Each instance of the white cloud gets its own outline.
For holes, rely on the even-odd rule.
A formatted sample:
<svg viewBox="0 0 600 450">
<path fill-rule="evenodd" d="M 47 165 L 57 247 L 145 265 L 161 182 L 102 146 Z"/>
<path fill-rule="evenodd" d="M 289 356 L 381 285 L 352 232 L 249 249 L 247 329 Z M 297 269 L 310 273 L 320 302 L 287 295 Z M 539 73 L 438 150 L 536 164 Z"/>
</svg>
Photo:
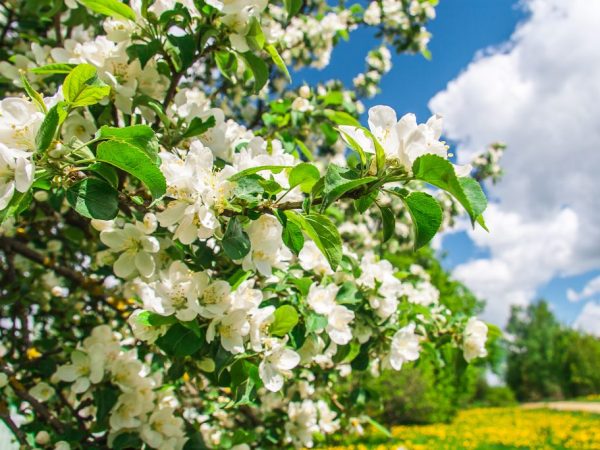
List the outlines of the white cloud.
<svg viewBox="0 0 600 450">
<path fill-rule="evenodd" d="M 498 186 L 489 186 L 489 192 L 499 205 L 488 213 L 491 233 L 485 236 L 478 232 L 472 235 L 475 243 L 490 250 L 490 258 L 469 262 L 456 268 L 456 275 L 489 301 L 488 316 L 503 324 L 509 303 L 526 303 L 535 297 L 537 289 L 555 276 L 582 273 L 600 266 L 600 181 L 600 44 L 600 1 L 580 0 L 530 0 L 525 3 L 532 13 L 527 21 L 516 30 L 509 44 L 481 55 L 460 75 L 430 101 L 430 109 L 444 115 L 448 138 L 457 142 L 459 158 L 464 162 L 492 142 L 499 140 L 506 142 L 508 147 L 503 163 L 506 175 Z"/>
<path fill-rule="evenodd" d="M 580 314 L 574 322 L 573 327 L 580 330 L 600 337 L 600 303 L 598 302 L 590 301 L 585 304 Z"/>
<path fill-rule="evenodd" d="M 574 257 L 573 252 L 577 237 L 579 225 L 577 215 L 570 209 L 565 209 L 558 213 L 551 222 L 528 220 L 524 220 L 518 213 L 508 212 L 493 204 L 485 215 L 491 233 L 487 233 L 479 228 L 468 233 L 471 238 L 478 247 L 487 249 L 492 257 L 473 260 L 455 267 L 454 276 L 465 283 L 480 297 L 489 300 L 483 318 L 503 326 L 512 304 L 524 305 L 535 296 L 538 286 L 545 284 L 558 274 L 568 269 Z"/>
<path fill-rule="evenodd" d="M 577 293 L 574 289 L 567 289 L 567 296 L 568 300 L 572 302 L 576 302 L 581 300 L 590 298 L 600 292 L 600 276 L 597 276 L 589 281 L 584 287 L 581 292 Z"/>
</svg>

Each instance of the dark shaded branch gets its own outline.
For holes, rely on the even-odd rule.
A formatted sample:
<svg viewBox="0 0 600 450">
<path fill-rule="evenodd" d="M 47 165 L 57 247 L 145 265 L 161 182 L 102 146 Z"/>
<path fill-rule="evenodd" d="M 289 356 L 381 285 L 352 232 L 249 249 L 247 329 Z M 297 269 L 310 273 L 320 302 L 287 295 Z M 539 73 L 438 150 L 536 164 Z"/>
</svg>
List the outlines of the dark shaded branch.
<svg viewBox="0 0 600 450">
<path fill-rule="evenodd" d="M 25 433 L 15 424 L 10 415 L 6 402 L 0 400 L 0 418 L 6 425 L 17 439 L 21 445 L 28 449 L 32 448 L 27 441 Z"/>
<path fill-rule="evenodd" d="M 26 244 L 15 239 L 4 236 L 0 236 L 0 248 L 3 248 L 7 253 L 14 252 L 53 271 L 58 274 L 74 282 L 88 291 L 91 296 L 100 299 L 106 305 L 118 313 L 122 312 L 112 304 L 104 293 L 104 287 L 101 281 L 86 277 L 76 270 L 61 265 L 54 261 L 50 258 L 30 248 Z"/>
<path fill-rule="evenodd" d="M 39 253 L 18 240 L 4 236 L 0 236 L 0 247 L 2 247 L 9 252 L 15 252 L 25 257 L 30 260 L 50 269 L 56 273 L 69 279 L 84 287 L 88 287 L 91 285 L 97 285 L 98 281 L 87 279 L 79 272 L 70 268 L 61 266 L 50 258 Z"/>
<path fill-rule="evenodd" d="M 9 380 L 9 383 L 16 395 L 23 400 L 27 401 L 35 411 L 39 417 L 43 419 L 56 430 L 61 433 L 64 431 L 64 426 L 58 419 L 51 414 L 47 407 L 32 396 L 29 393 L 23 385 L 16 378 L 13 372 L 4 361 L 0 359 L 0 371 L 6 374 Z"/>
</svg>

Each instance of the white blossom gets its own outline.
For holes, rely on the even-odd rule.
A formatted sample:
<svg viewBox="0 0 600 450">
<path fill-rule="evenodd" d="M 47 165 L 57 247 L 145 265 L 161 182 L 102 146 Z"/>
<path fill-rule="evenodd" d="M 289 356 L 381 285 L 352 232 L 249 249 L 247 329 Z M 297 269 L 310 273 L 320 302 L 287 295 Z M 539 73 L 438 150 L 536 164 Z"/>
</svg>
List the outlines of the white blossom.
<svg viewBox="0 0 600 450">
<path fill-rule="evenodd" d="M 154 231 L 151 227 L 149 230 L 147 224 L 153 220 L 146 220 L 143 222 L 138 222 L 134 225 L 129 223 L 125 224 L 123 228 L 110 228 L 105 230 L 100 233 L 100 239 L 104 244 L 108 246 L 110 251 L 114 253 L 120 253 L 113 266 L 114 274 L 122 278 L 127 278 L 138 273 L 145 277 L 149 277 L 153 275 L 155 271 L 156 265 L 153 255 L 159 251 L 160 247 L 159 241 L 154 237 L 149 235 Z"/>
<path fill-rule="evenodd" d="M 338 345 L 346 345 L 352 338 L 352 332 L 350 325 L 354 318 L 354 312 L 342 305 L 336 304 L 336 298 L 339 288 L 333 284 L 323 287 L 316 284 L 312 284 L 307 297 L 307 301 L 312 310 L 327 317 L 327 324 L 325 330 L 333 342 Z"/>
<path fill-rule="evenodd" d="M 331 267 L 322 252 L 318 248 L 314 241 L 306 241 L 298 256 L 298 262 L 305 271 L 313 271 L 317 274 L 322 276 L 325 275 L 329 275 L 333 274 Z"/>
<path fill-rule="evenodd" d="M 51 386 L 44 382 L 38 383 L 29 390 L 29 394 L 36 399 L 41 402 L 45 402 L 55 395 L 55 389 Z"/>
<path fill-rule="evenodd" d="M 181 450 L 186 441 L 184 430 L 184 422 L 182 418 L 178 417 L 174 414 L 174 408 L 166 407 L 156 411 L 151 414 L 147 423 L 143 424 L 140 433 L 141 438 L 152 448 L 164 450 Z"/>
<path fill-rule="evenodd" d="M 474 317 L 471 317 L 468 321 L 463 334 L 463 353 L 467 362 L 479 357 L 483 357 L 487 356 L 487 351 L 485 346 L 487 339 L 488 328 L 486 324 Z"/>
<path fill-rule="evenodd" d="M 26 193 L 32 185 L 35 169 L 33 162 L 28 158 L 26 154 L 8 148 L 5 144 L 0 143 L 0 210 L 6 208 L 16 192 Z"/>
<path fill-rule="evenodd" d="M 285 424 L 285 428 L 288 440 L 297 448 L 307 447 L 312 448 L 314 444 L 313 435 L 319 431 L 319 427 L 317 421 L 317 409 L 315 403 L 311 400 L 306 399 L 301 402 L 290 402 L 287 409 L 288 419 Z"/>
<path fill-rule="evenodd" d="M 182 261 L 173 261 L 167 270 L 160 273 L 158 280 L 147 284 L 142 284 L 139 289 L 141 298 L 144 303 L 144 307 L 159 314 L 167 316 L 174 314 L 176 318 L 182 321 L 191 321 L 202 311 L 198 299 L 203 293 L 209 282 L 207 273 L 201 272 L 192 272 Z"/>
<path fill-rule="evenodd" d="M 35 141 L 37 133 L 44 118 L 44 113 L 38 110 L 32 102 L 24 98 L 16 97 L 9 97 L 0 101 L 0 142 L 10 148 L 18 150 L 29 151 L 34 151 L 37 147 Z"/>
<path fill-rule="evenodd" d="M 266 349 L 263 354 L 263 358 L 259 366 L 259 375 L 264 384 L 265 388 L 273 392 L 279 391 L 283 386 L 285 376 L 291 375 L 291 370 L 299 364 L 300 360 L 300 356 L 293 350 L 285 346 L 285 340 L 269 339 L 264 342 Z"/>
<path fill-rule="evenodd" d="M 426 154 L 433 154 L 446 159 L 448 147 L 444 142 L 439 140 L 442 132 L 442 120 L 440 116 L 434 115 L 424 124 L 417 124 L 415 114 L 407 114 L 397 121 L 396 112 L 388 106 L 381 105 L 373 107 L 369 110 L 369 127 L 374 137 L 384 149 L 386 158 L 390 163 L 398 165 L 410 173 L 414 162 L 419 157 Z M 366 152 L 375 154 L 375 143 L 359 128 L 344 125 L 340 127 L 344 132 L 341 137 L 345 138 L 345 133 L 353 138 Z M 470 166 L 455 166 L 455 170 L 458 176 L 466 176 L 470 171 Z"/>
<path fill-rule="evenodd" d="M 222 347 L 231 353 L 236 354 L 244 352 L 244 338 L 251 332 L 246 310 L 235 310 L 221 317 L 214 318 L 211 322 L 207 330 L 206 338 L 209 343 L 213 341 L 218 333 Z"/>
<path fill-rule="evenodd" d="M 268 215 L 262 215 L 258 219 L 251 222 L 246 229 L 251 245 L 250 252 L 246 255 L 242 261 L 242 268 L 245 270 L 256 270 L 264 276 L 271 276 L 273 267 L 285 269 L 292 256 L 291 252 L 284 244 L 281 237 L 283 228 L 279 221 L 274 216 Z"/>
<path fill-rule="evenodd" d="M 411 323 L 397 331 L 393 337 L 389 357 L 389 362 L 393 369 L 397 370 L 401 370 L 402 366 L 405 362 L 418 360 L 420 349 L 419 341 L 420 337 L 415 332 L 415 324 Z"/>
</svg>

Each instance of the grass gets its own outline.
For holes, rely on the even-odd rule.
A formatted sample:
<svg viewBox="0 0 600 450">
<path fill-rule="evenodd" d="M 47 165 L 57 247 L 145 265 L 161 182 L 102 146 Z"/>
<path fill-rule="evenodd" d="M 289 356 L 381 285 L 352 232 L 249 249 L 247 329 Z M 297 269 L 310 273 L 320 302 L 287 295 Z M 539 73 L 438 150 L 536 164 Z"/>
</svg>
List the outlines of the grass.
<svg viewBox="0 0 600 450">
<path fill-rule="evenodd" d="M 439 424 L 420 426 L 393 426 L 391 439 L 375 432 L 367 437 L 359 437 L 352 443 L 344 446 L 330 447 L 329 450 L 504 450 L 523 450 L 528 449 L 543 450 L 557 449 L 600 450 L 600 414 L 561 412 L 542 409 L 532 410 L 525 410 L 518 407 L 508 408 L 478 408 L 462 411 L 451 424 Z"/>
</svg>

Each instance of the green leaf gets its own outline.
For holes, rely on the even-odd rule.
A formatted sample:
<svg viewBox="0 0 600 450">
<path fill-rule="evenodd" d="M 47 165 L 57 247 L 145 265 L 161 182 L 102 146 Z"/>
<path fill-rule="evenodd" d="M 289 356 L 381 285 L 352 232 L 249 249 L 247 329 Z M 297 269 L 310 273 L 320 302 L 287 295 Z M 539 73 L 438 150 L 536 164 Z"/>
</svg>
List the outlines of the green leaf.
<svg viewBox="0 0 600 450">
<path fill-rule="evenodd" d="M 243 177 L 236 181 L 236 186 L 233 191 L 233 196 L 238 199 L 242 200 L 251 204 L 256 204 L 260 201 L 265 190 L 259 181 L 264 181 L 264 179 L 258 175 L 254 174 Z"/>
<path fill-rule="evenodd" d="M 79 3 L 91 10 L 97 13 L 120 19 L 124 18 L 132 21 L 136 21 L 136 16 L 133 10 L 125 4 L 117 0 L 78 0 Z"/>
<path fill-rule="evenodd" d="M 414 192 L 405 197 L 401 197 L 406 205 L 411 216 L 415 233 L 415 250 L 427 244 L 436 234 L 442 222 L 442 210 L 437 200 L 430 195 L 422 192 Z"/>
<path fill-rule="evenodd" d="M 356 285 L 352 282 L 344 282 L 341 286 L 336 297 L 336 301 L 340 304 L 356 304 L 362 302 L 362 298 L 358 290 Z"/>
<path fill-rule="evenodd" d="M 162 336 L 156 340 L 156 345 L 164 351 L 167 355 L 171 356 L 182 357 L 191 355 L 198 351 L 204 344 L 204 338 L 201 334 L 200 337 L 197 332 L 179 323 L 176 323 Z"/>
<path fill-rule="evenodd" d="M 296 310 L 293 306 L 289 305 L 282 305 L 276 309 L 274 314 L 275 318 L 270 328 L 270 334 L 277 336 L 284 336 L 288 333 L 295 327 L 299 320 L 298 314 Z"/>
<path fill-rule="evenodd" d="M 194 429 L 194 428 L 190 426 L 190 430 L 186 434 L 188 439 L 184 445 L 183 450 L 209 450 L 209 448 L 205 443 L 203 439 L 202 434 Z"/>
<path fill-rule="evenodd" d="M 282 235 L 282 239 L 284 243 L 294 254 L 298 255 L 302 249 L 304 245 L 304 236 L 299 226 L 295 223 L 291 221 L 287 220 L 283 228 Z"/>
<path fill-rule="evenodd" d="M 100 176 L 110 184 L 113 188 L 118 189 L 119 181 L 118 174 L 115 168 L 108 164 L 102 162 L 98 162 L 89 166 L 89 170 L 94 172 Z"/>
<path fill-rule="evenodd" d="M 248 45 L 253 51 L 258 52 L 264 48 L 265 42 L 265 37 L 261 28 L 259 20 L 253 15 L 248 26 L 248 31 L 246 35 L 246 41 Z"/>
<path fill-rule="evenodd" d="M 36 135 L 36 146 L 38 151 L 42 152 L 48 149 L 52 143 L 55 137 L 59 124 L 60 117 L 59 119 L 58 105 L 54 105 L 47 113 Z"/>
<path fill-rule="evenodd" d="M 290 281 L 298 290 L 303 296 L 307 296 L 311 285 L 312 283 L 312 279 L 308 277 L 298 278 L 290 277 Z"/>
<path fill-rule="evenodd" d="M 478 219 L 487 207 L 487 199 L 479 183 L 475 179 L 468 177 L 461 177 L 457 179 L 467 199 L 472 208 L 474 216 Z"/>
<path fill-rule="evenodd" d="M 35 68 L 29 69 L 30 72 L 36 74 L 40 75 L 51 74 L 68 74 L 77 66 L 76 64 L 60 63 L 53 63 L 55 64 L 50 64 Z"/>
<path fill-rule="evenodd" d="M 303 0 L 284 0 L 284 2 L 285 8 L 288 14 L 288 20 L 292 17 L 296 15 L 302 8 L 303 4 Z"/>
<path fill-rule="evenodd" d="M 47 113 L 47 108 L 44 102 L 42 95 L 35 91 L 24 74 L 21 74 L 21 81 L 26 92 L 31 99 L 41 112 Z"/>
<path fill-rule="evenodd" d="M 337 227 L 325 215 L 313 213 L 303 216 L 293 211 L 289 210 L 284 212 L 289 220 L 297 224 L 316 244 L 328 261 L 333 271 L 335 271 L 339 264 L 342 258 L 342 242 Z"/>
<path fill-rule="evenodd" d="M 315 183 L 319 180 L 320 176 L 318 168 L 311 164 L 307 163 L 300 163 L 291 170 L 289 174 L 289 185 L 291 189 L 297 186 L 300 186 L 301 191 L 305 193 L 310 193 Z"/>
<path fill-rule="evenodd" d="M 358 153 L 363 168 L 366 168 L 367 162 L 367 157 L 365 152 L 362 148 L 356 141 L 356 140 L 347 133 L 342 130 L 338 128 L 337 130 L 342 136 L 346 142 L 347 142 L 351 149 Z"/>
<path fill-rule="evenodd" d="M 370 417 L 366 416 L 367 417 L 367 421 L 376 429 L 387 437 L 392 439 L 392 435 L 388 429 Z"/>
<path fill-rule="evenodd" d="M 136 317 L 136 321 L 140 324 L 147 326 L 155 327 L 159 327 L 165 325 L 170 325 L 176 323 L 177 319 L 173 316 L 165 316 L 155 313 L 148 311 L 143 311 Z"/>
<path fill-rule="evenodd" d="M 323 112 L 328 119 L 339 125 L 347 125 L 351 126 L 360 127 L 361 125 L 359 121 L 354 117 L 346 112 L 342 111 L 338 111 L 330 109 L 325 109 Z"/>
<path fill-rule="evenodd" d="M 374 145 L 376 154 L 376 158 L 377 174 L 379 175 L 383 173 L 385 166 L 386 160 L 385 151 L 381 145 L 378 140 L 367 128 L 361 127 L 363 131 L 372 141 Z"/>
<path fill-rule="evenodd" d="M 264 165 L 263 166 L 252 167 L 241 171 L 234 175 L 229 178 L 229 180 L 234 182 L 239 180 L 244 177 L 255 174 L 258 172 L 266 170 L 270 171 L 275 174 L 279 173 L 283 170 L 293 166 Z"/>
<path fill-rule="evenodd" d="M 151 42 L 142 44 L 134 44 L 130 45 L 126 48 L 126 52 L 130 60 L 139 59 L 142 70 L 150 60 L 161 51 L 161 44 L 159 40 L 153 39 Z"/>
<path fill-rule="evenodd" d="M 4 223 L 5 220 L 11 217 L 16 217 L 28 208 L 33 198 L 31 191 L 23 193 L 15 191 L 11 200 L 6 208 L 0 211 L 0 224 Z"/>
<path fill-rule="evenodd" d="M 240 269 L 239 269 L 227 280 L 231 287 L 231 290 L 234 291 L 246 280 L 252 275 L 252 271 L 247 271 Z"/>
<path fill-rule="evenodd" d="M 324 329 L 328 323 L 328 318 L 323 315 L 315 313 L 310 313 L 306 319 L 306 334 Z"/>
<path fill-rule="evenodd" d="M 294 141 L 298 146 L 302 155 L 309 161 L 313 161 L 314 160 L 314 156 L 313 155 L 306 145 L 301 140 L 297 139 Z"/>
<path fill-rule="evenodd" d="M 352 370 L 363 371 L 368 368 L 370 360 L 369 355 L 369 343 L 366 343 L 361 346 L 359 354 L 354 359 L 351 363 Z"/>
<path fill-rule="evenodd" d="M 462 181 L 458 179 L 455 173 L 453 165 L 445 159 L 439 156 L 431 154 L 426 154 L 416 159 L 413 165 L 413 173 L 415 178 L 424 181 L 448 192 L 454 196 L 465 209 L 469 215 L 473 224 L 481 214 L 485 208 L 487 202 L 480 187 L 476 187 L 477 182 Z M 469 178 L 463 178 L 464 181 Z"/>
<path fill-rule="evenodd" d="M 264 179 L 264 178 L 258 180 L 259 184 L 264 190 L 264 192 L 270 196 L 275 195 L 282 191 L 283 189 L 279 183 L 278 183 L 272 179 Z"/>
<path fill-rule="evenodd" d="M 176 50 L 180 64 L 179 71 L 185 70 L 193 64 L 196 52 L 196 41 L 193 35 L 185 34 L 181 36 L 168 35 L 169 42 L 173 45 Z"/>
<path fill-rule="evenodd" d="M 291 83 L 292 79 L 288 69 L 284 61 L 281 57 L 276 48 L 276 47 L 269 43 L 265 48 L 268 53 L 275 64 Z"/>
<path fill-rule="evenodd" d="M 393 211 L 388 207 L 384 207 L 380 206 L 381 216 L 382 214 L 383 234 L 382 243 L 387 241 L 394 235 L 395 229 L 395 217 Z"/>
<path fill-rule="evenodd" d="M 132 145 L 124 142 L 108 141 L 99 145 L 97 149 L 97 160 L 105 162 L 119 168 L 141 180 L 148 188 L 154 198 L 160 198 L 166 191 L 166 181 L 164 176 L 153 160 L 143 151 Z"/>
<path fill-rule="evenodd" d="M 216 121 L 214 116 L 210 116 L 204 121 L 198 117 L 193 118 L 184 134 L 181 136 L 185 139 L 201 135 L 207 131 L 215 126 Z"/>
<path fill-rule="evenodd" d="M 361 186 L 377 180 L 377 177 L 369 177 L 359 178 L 359 175 L 353 169 L 343 168 L 334 164 L 328 164 L 327 171 L 325 177 L 323 193 L 324 193 L 325 205 L 329 205 L 346 193 Z"/>
<path fill-rule="evenodd" d="M 73 69 L 65 79 L 62 89 L 65 101 L 74 107 L 81 106 L 87 106 L 95 104 L 109 94 L 110 88 L 98 80 L 96 68 L 88 64 L 80 64 Z"/>
<path fill-rule="evenodd" d="M 117 435 L 113 440 L 111 448 L 114 450 L 121 450 L 138 449 L 143 447 L 143 443 L 140 438 L 138 433 L 128 432 Z"/>
<path fill-rule="evenodd" d="M 88 106 L 96 104 L 110 94 L 111 87 L 105 85 L 103 86 L 91 86 L 83 90 L 78 97 L 76 101 L 71 104 L 72 107 L 79 107 Z"/>
<path fill-rule="evenodd" d="M 260 58 L 256 56 L 251 52 L 246 52 L 240 54 L 244 60 L 247 66 L 251 71 L 254 77 L 254 85 L 253 92 L 257 93 L 264 87 L 268 80 L 269 72 L 267 64 Z"/>
<path fill-rule="evenodd" d="M 72 103 L 76 101 L 78 96 L 90 85 L 90 82 L 97 80 L 97 71 L 95 67 L 89 64 L 80 64 L 71 71 L 65 79 L 62 88 L 64 98 L 67 102 Z"/>
<path fill-rule="evenodd" d="M 377 198 L 378 192 L 374 191 L 356 200 L 354 203 L 356 210 L 361 214 L 367 211 Z"/>
<path fill-rule="evenodd" d="M 107 139 L 131 145 L 147 154 L 155 163 L 159 163 L 157 155 L 159 150 L 159 145 L 158 140 L 153 130 L 149 126 L 143 125 L 135 125 L 122 128 L 103 126 L 97 132 L 96 137 L 102 139 Z"/>
<path fill-rule="evenodd" d="M 235 74 L 237 70 L 237 58 L 235 54 L 228 51 L 224 50 L 222 51 L 217 51 L 214 55 L 217 66 L 223 76 L 229 80 L 233 81 L 232 78 Z"/>
<path fill-rule="evenodd" d="M 118 210 L 118 193 L 112 186 L 102 179 L 94 178 L 87 178 L 76 183 L 69 188 L 66 193 L 67 202 L 81 215 L 88 218 L 104 220 L 110 220 L 116 217 Z"/>
<path fill-rule="evenodd" d="M 119 391 L 117 388 L 110 386 L 102 386 L 97 389 L 95 389 L 93 394 L 94 400 L 94 404 L 96 407 L 96 420 L 94 424 L 94 432 L 98 432 L 106 430 L 108 427 L 108 417 L 111 410 L 118 400 L 119 395 Z"/>
<path fill-rule="evenodd" d="M 229 221 L 221 243 L 224 251 L 231 259 L 236 260 L 242 259 L 249 253 L 251 246 L 247 233 L 243 229 L 237 217 L 233 217 Z"/>
</svg>

